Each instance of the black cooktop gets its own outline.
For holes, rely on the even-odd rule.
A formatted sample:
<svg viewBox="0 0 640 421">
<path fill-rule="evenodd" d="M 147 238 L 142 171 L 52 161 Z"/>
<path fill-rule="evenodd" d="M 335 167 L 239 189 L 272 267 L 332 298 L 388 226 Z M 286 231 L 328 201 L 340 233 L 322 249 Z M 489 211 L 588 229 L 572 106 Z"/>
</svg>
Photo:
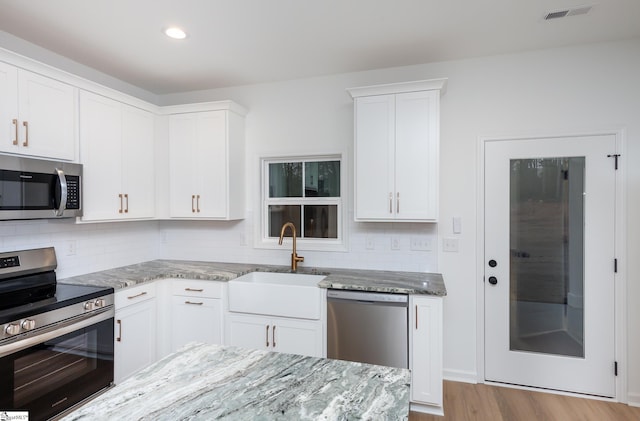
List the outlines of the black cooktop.
<svg viewBox="0 0 640 421">
<path fill-rule="evenodd" d="M 95 298 L 114 293 L 114 289 L 109 287 L 99 286 L 75 285 L 70 284 L 56 283 L 55 294 L 51 297 L 37 301 L 0 310 L 0 324 L 4 324 L 16 320 L 36 315 Z"/>
</svg>

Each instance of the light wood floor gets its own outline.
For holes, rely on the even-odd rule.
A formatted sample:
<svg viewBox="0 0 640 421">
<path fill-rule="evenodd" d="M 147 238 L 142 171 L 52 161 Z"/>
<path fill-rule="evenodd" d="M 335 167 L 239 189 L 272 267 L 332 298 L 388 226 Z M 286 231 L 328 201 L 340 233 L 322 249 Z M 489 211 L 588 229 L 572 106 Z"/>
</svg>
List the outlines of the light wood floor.
<svg viewBox="0 0 640 421">
<path fill-rule="evenodd" d="M 445 416 L 441 417 L 414 412 L 410 412 L 409 421 L 527 421 L 531 420 L 540 421 L 636 421 L 640 420 L 640 408 L 628 406 L 624 404 L 608 402 L 590 399 L 584 399 L 540 392 L 533 392 L 516 389 L 478 384 L 472 384 L 444 381 L 444 406 Z"/>
</svg>

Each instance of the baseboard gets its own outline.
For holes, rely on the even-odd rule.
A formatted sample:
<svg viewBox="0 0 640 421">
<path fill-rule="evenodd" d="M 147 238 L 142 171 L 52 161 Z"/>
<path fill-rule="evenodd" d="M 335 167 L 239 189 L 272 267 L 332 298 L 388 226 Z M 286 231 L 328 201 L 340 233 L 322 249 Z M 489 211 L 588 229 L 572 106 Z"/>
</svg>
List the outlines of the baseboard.
<svg viewBox="0 0 640 421">
<path fill-rule="evenodd" d="M 435 406 L 410 402 L 410 410 L 416 412 L 440 416 L 444 416 L 444 412 L 442 406 Z"/>
<path fill-rule="evenodd" d="M 629 406 L 640 407 L 640 393 L 628 393 L 628 401 L 627 403 Z"/>
<path fill-rule="evenodd" d="M 478 381 L 477 373 L 476 372 L 457 370 L 443 369 L 443 376 L 444 380 L 454 381 L 459 382 L 476 384 Z"/>
</svg>

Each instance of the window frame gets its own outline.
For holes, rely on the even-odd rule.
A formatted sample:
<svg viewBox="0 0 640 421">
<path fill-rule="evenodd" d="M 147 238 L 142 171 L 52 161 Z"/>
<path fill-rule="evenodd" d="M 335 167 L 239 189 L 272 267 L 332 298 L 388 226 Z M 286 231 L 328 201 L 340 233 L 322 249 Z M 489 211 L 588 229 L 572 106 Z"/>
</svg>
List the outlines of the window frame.
<svg viewBox="0 0 640 421">
<path fill-rule="evenodd" d="M 340 153 L 333 154 L 317 154 L 286 156 L 272 156 L 260 158 L 261 174 L 260 223 L 257 248 L 283 248 L 278 243 L 279 237 L 269 237 L 269 205 L 301 205 L 301 225 L 296 241 L 298 250 L 335 251 L 347 251 L 345 223 L 346 219 L 345 193 L 347 192 L 346 174 L 344 154 Z M 340 166 L 340 197 L 304 197 L 305 191 L 304 187 L 306 166 L 306 162 L 324 162 L 327 161 L 338 161 Z M 303 197 L 269 197 L 269 164 L 286 163 L 292 163 L 299 162 L 303 163 L 302 190 Z M 337 238 L 325 238 L 301 237 L 304 233 L 304 209 L 305 205 L 337 205 Z"/>
</svg>

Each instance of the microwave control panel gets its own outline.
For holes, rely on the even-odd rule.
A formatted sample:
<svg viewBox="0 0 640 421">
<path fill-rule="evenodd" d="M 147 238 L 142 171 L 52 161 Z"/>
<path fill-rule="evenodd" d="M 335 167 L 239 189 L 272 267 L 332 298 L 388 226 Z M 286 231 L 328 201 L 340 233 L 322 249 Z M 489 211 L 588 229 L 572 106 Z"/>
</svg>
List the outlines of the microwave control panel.
<svg viewBox="0 0 640 421">
<path fill-rule="evenodd" d="M 67 189 L 67 200 L 66 209 L 80 209 L 80 177 L 78 176 L 66 175 Z"/>
</svg>

